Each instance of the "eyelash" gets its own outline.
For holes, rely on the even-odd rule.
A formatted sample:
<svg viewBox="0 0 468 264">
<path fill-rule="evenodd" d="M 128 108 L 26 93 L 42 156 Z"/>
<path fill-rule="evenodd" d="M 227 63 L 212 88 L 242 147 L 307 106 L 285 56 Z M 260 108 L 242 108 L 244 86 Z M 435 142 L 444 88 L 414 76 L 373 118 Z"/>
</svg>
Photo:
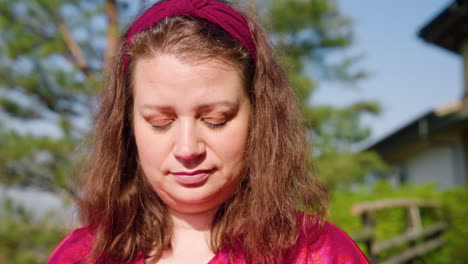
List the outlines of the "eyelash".
<svg viewBox="0 0 468 264">
<path fill-rule="evenodd" d="M 213 124 L 205 121 L 202 121 L 210 128 L 215 129 L 219 129 L 223 127 L 224 127 L 227 122 L 228 121 L 225 121 L 221 123 L 217 124 Z"/>
<path fill-rule="evenodd" d="M 162 131 L 166 130 L 171 126 L 174 121 L 171 122 L 165 125 L 161 126 L 151 125 L 154 130 L 158 131 Z"/>
<path fill-rule="evenodd" d="M 225 126 L 228 121 L 229 120 L 225 120 L 224 122 L 217 124 L 213 124 L 209 122 L 205 121 L 202 120 L 205 125 L 212 129 L 219 129 Z M 171 122 L 165 125 L 161 126 L 151 125 L 154 130 L 161 131 L 167 130 L 172 124 L 174 121 Z"/>
</svg>

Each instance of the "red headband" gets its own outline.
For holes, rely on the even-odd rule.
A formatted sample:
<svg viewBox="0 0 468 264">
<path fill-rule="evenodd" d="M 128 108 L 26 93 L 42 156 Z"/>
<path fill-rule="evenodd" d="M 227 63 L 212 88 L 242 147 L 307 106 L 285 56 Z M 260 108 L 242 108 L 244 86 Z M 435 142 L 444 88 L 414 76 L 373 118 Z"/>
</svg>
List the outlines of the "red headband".
<svg viewBox="0 0 468 264">
<path fill-rule="evenodd" d="M 134 36 L 139 32 L 152 27 L 158 22 L 168 17 L 179 16 L 189 16 L 204 19 L 219 26 L 240 42 L 251 54 L 252 59 L 256 61 L 256 48 L 246 20 L 239 13 L 229 6 L 218 1 L 214 0 L 171 0 L 156 4 L 142 14 L 129 29 L 125 45 L 130 45 Z M 124 59 L 125 68 L 127 69 L 128 59 L 127 54 Z"/>
</svg>

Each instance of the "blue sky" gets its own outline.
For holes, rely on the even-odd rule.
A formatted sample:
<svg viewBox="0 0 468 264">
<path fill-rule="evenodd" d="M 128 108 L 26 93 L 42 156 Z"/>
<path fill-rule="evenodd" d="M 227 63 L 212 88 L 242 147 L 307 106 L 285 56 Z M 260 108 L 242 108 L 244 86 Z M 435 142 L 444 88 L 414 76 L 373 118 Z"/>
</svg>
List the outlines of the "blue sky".
<svg viewBox="0 0 468 264">
<path fill-rule="evenodd" d="M 314 98 L 314 103 L 329 103 L 337 105 L 345 105 L 354 101 L 363 99 L 378 100 L 382 103 L 383 111 L 379 117 L 365 120 L 373 129 L 372 141 L 378 139 L 400 127 L 435 107 L 445 104 L 460 98 L 462 91 L 462 61 L 460 57 L 433 45 L 426 43 L 417 37 L 418 30 L 454 0 L 339 0 L 341 11 L 354 20 L 355 36 L 355 43 L 349 54 L 365 54 L 365 59 L 359 64 L 372 73 L 372 77 L 367 79 L 360 83 L 357 89 L 352 89 L 328 83 L 323 83 Z M 33 207 L 60 207 L 60 201 L 50 195 L 36 193 L 29 190 L 21 193 L 14 189 L 9 191 L 10 195 L 21 198 Z M 0 199 L 5 191 L 0 187 Z M 40 204 L 32 202 L 41 200 Z"/>
<path fill-rule="evenodd" d="M 348 53 L 365 55 L 360 65 L 372 73 L 371 77 L 359 83 L 357 88 L 348 88 L 336 84 L 322 83 L 317 94 L 314 96 L 313 103 L 330 103 L 336 105 L 345 105 L 357 100 L 367 99 L 380 101 L 383 111 L 378 117 L 365 119 L 365 123 L 371 126 L 373 132 L 371 142 L 381 138 L 435 107 L 451 102 L 460 98 L 463 92 L 462 71 L 462 57 L 424 41 L 418 37 L 418 31 L 454 0 L 390 0 L 385 1 L 367 0 L 339 0 L 341 12 L 354 20 L 355 43 Z"/>
<path fill-rule="evenodd" d="M 462 77 L 462 58 L 457 55 L 425 42 L 417 36 L 419 30 L 454 0 L 337 0 L 342 13 L 352 18 L 354 22 L 355 42 L 352 48 L 346 52 L 351 55 L 362 54 L 366 55 L 358 65 L 372 73 L 371 77 L 359 83 L 357 88 L 351 88 L 333 83 L 322 83 L 314 97 L 312 103 L 327 103 L 341 106 L 360 100 L 378 100 L 382 105 L 383 112 L 378 116 L 372 118 L 368 117 L 363 121 L 371 127 L 373 132 L 371 139 L 367 143 L 377 140 L 381 138 L 425 113 L 438 106 L 449 103 L 461 97 L 463 88 Z M 58 133 L 54 127 L 50 126 L 45 132 L 51 134 Z M 148 4 L 156 0 L 147 0 Z"/>
</svg>

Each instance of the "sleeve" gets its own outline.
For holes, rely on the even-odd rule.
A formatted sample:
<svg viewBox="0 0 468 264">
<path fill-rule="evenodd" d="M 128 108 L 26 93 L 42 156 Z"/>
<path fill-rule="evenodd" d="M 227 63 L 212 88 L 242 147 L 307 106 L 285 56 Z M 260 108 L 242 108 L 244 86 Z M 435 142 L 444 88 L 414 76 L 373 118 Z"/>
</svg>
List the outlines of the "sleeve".
<svg viewBox="0 0 468 264">
<path fill-rule="evenodd" d="M 353 240 L 342 230 L 336 226 L 326 221 L 321 229 L 319 237 L 311 247 L 310 254 L 307 263 L 316 263 L 339 264 L 370 264 L 367 258 Z"/>
<path fill-rule="evenodd" d="M 91 232 L 89 227 L 84 227 L 75 230 L 66 237 L 56 248 L 51 255 L 46 264 L 74 264 L 81 263 L 89 254 L 91 250 L 92 244 L 92 237 Z"/>
</svg>

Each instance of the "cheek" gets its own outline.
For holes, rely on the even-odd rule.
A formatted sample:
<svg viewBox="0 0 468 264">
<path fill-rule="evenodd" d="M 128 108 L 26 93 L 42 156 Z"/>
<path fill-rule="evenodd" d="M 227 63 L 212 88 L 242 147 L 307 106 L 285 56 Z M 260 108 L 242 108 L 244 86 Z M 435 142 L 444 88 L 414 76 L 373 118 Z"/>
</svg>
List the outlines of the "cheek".
<svg viewBox="0 0 468 264">
<path fill-rule="evenodd" d="M 144 126 L 148 124 L 142 124 L 137 121 L 136 120 L 134 130 L 135 134 L 135 138 L 139 159 L 144 171 L 147 172 L 149 169 L 149 167 L 158 167 L 165 160 L 165 155 L 164 144 L 160 143 L 166 141 L 159 139 L 151 129 Z"/>
<path fill-rule="evenodd" d="M 245 148 L 245 139 L 239 136 L 239 134 L 234 135 L 225 139 L 227 140 L 219 141 L 217 146 L 219 150 L 224 150 L 222 153 L 225 159 L 228 159 L 232 161 L 237 161 L 242 160 Z"/>
<path fill-rule="evenodd" d="M 221 155 L 224 162 L 233 164 L 234 162 L 233 167 L 236 164 L 242 164 L 245 149 L 248 135 L 248 126 L 243 123 L 237 127 L 227 132 L 221 137 L 217 137 L 215 149 L 216 147 L 217 151 Z"/>
</svg>

